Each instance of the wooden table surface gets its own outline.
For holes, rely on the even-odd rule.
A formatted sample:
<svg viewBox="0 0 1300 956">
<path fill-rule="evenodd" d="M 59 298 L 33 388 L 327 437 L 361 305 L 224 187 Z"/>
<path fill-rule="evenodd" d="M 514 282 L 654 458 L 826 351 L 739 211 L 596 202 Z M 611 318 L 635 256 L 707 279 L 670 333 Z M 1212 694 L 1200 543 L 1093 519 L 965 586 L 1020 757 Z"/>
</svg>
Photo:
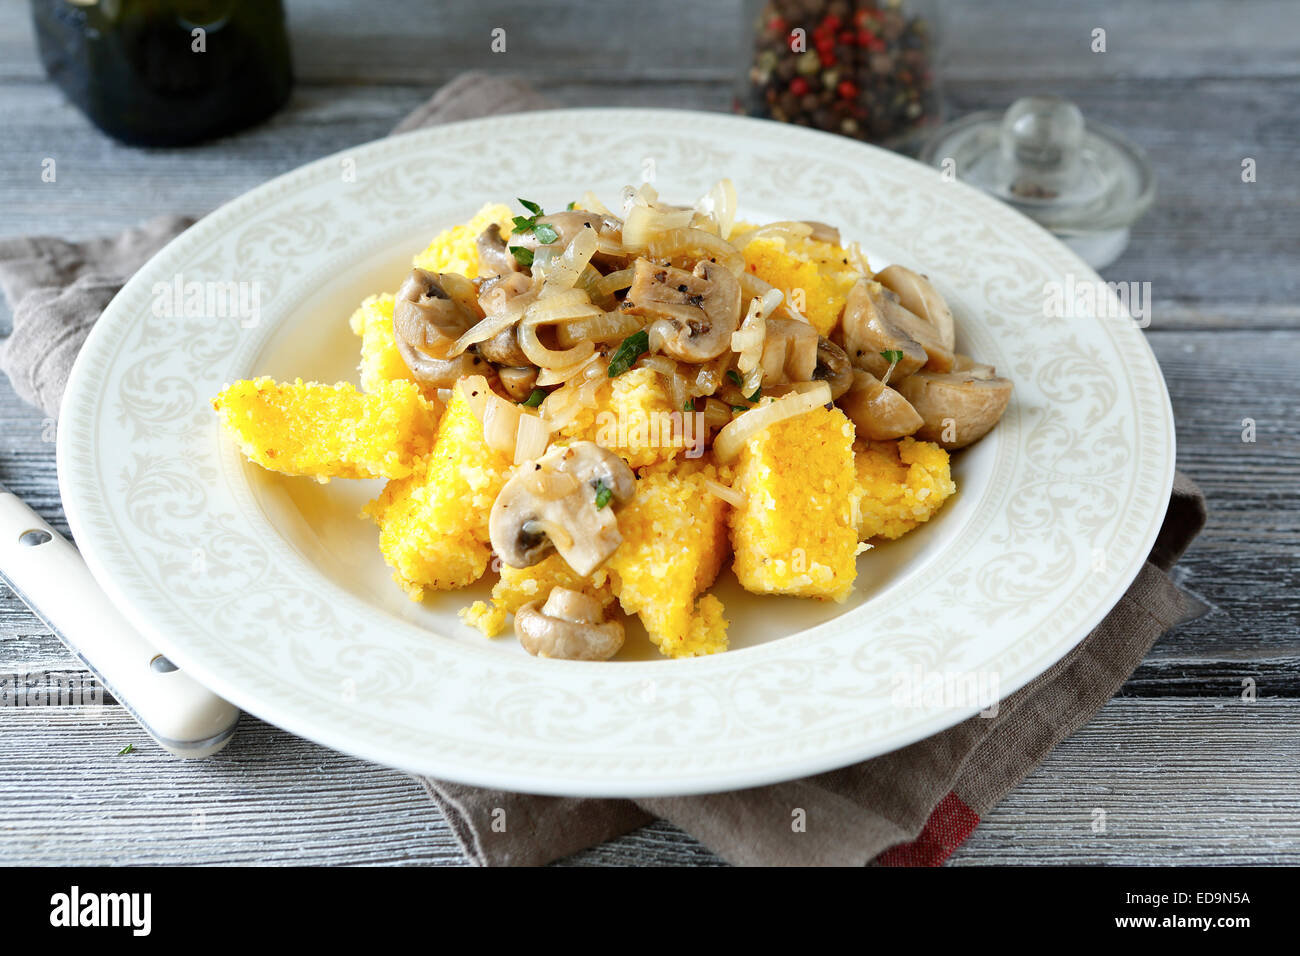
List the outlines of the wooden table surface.
<svg viewBox="0 0 1300 956">
<path fill-rule="evenodd" d="M 1148 337 L 1168 380 L 1177 424 L 1179 465 L 1209 496 L 1210 524 L 1177 569 L 1178 580 L 1207 604 L 1210 612 L 1164 636 L 1115 699 L 1014 790 L 952 858 L 951 865 L 1067 863 L 1300 863 L 1300 572 L 1300 400 L 1300 164 L 1300 8 L 1291 0 L 1157 0 L 1079 4 L 992 0 L 953 4 L 946 82 L 952 114 L 1004 106 L 1021 94 L 1051 92 L 1073 97 L 1086 114 L 1125 131 L 1148 151 L 1158 171 L 1160 196 L 1105 279 L 1151 281 L 1154 303 Z M 735 2 L 619 4 L 593 0 L 545 5 L 515 0 L 445 3 L 288 0 L 298 86 L 289 107 L 263 127 L 200 148 L 144 151 L 125 148 L 95 131 L 45 79 L 35 56 L 25 3 L 0 4 L 0 236 L 40 233 L 76 238 L 105 234 L 166 211 L 200 215 L 264 180 L 325 154 L 381 136 L 451 75 L 470 67 L 523 74 L 561 105 L 659 105 L 723 110 L 729 107 L 739 14 Z M 326 750 L 248 716 L 230 748 L 211 761 L 179 762 L 158 751 L 117 704 L 85 709 L 0 707 L 0 855 L 9 863 L 463 863 L 444 821 L 410 777 Z M 49 424 L 0 381 L 0 479 L 64 532 Z M 0 584 L 0 672 L 76 669 L 76 663 L 42 624 Z M 572 859 L 577 863 L 709 864 L 719 860 L 671 825 L 658 824 Z M 488 52 L 493 27 L 507 29 L 507 53 Z M 57 158 L 57 184 L 41 182 L 41 161 Z M 1088 49 L 1096 27 L 1107 30 L 1107 53 Z M 1241 441 L 1243 417 L 1257 422 L 1257 442 Z M 1092 832 L 1094 808 L 1107 810 L 1106 833 Z M 1241 181 L 1245 158 L 1256 160 L 1257 182 Z M 1257 687 L 1257 700 L 1242 698 L 1247 680 Z"/>
</svg>

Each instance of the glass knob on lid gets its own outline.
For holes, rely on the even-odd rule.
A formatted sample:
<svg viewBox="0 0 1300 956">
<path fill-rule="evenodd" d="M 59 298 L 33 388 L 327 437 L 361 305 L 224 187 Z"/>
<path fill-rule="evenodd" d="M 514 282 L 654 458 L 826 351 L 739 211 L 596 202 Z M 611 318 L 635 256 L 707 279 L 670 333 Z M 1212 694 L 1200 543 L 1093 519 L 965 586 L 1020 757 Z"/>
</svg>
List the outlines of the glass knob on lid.
<svg viewBox="0 0 1300 956">
<path fill-rule="evenodd" d="M 1032 198 L 1053 198 L 1068 190 L 1076 181 L 1079 155 L 1084 142 L 1085 124 L 1081 111 L 1072 103 L 1055 98 L 1027 97 L 1015 102 L 1003 116 L 999 138 L 1001 173 L 1009 182 L 1008 189 L 1012 194 Z"/>
<path fill-rule="evenodd" d="M 1098 269 L 1114 261 L 1127 245 L 1130 226 L 1148 209 L 1154 197 L 1154 176 L 1145 154 L 1115 130 L 1085 119 L 1077 105 L 1059 97 L 1035 96 L 1019 99 L 1003 113 L 992 111 L 971 114 L 941 128 L 923 150 L 920 158 L 987 192 L 1043 225 Z"/>
</svg>

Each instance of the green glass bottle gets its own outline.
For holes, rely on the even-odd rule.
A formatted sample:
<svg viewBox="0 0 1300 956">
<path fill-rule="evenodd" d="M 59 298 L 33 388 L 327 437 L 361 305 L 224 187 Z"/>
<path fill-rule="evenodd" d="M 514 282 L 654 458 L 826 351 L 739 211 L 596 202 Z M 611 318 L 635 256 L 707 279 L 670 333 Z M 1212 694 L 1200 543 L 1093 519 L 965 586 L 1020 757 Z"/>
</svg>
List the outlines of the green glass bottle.
<svg viewBox="0 0 1300 956">
<path fill-rule="evenodd" d="M 39 51 L 47 74 L 88 118 L 107 133 L 129 144 L 149 146 L 183 146 L 233 132 L 264 120 L 287 101 L 292 84 L 289 48 L 281 0 L 31 0 Z"/>
</svg>

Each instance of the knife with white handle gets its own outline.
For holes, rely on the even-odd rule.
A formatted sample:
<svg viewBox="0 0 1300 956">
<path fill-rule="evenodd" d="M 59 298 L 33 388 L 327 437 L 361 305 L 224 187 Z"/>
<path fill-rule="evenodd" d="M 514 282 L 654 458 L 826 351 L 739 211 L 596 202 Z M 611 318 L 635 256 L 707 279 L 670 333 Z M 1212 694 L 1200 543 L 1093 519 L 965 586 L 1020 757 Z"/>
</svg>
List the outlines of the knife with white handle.
<svg viewBox="0 0 1300 956">
<path fill-rule="evenodd" d="M 51 628 L 69 650 L 80 659 L 158 744 L 176 757 L 207 757 L 221 750 L 233 735 L 240 711 L 208 690 L 176 667 L 138 634 L 99 587 L 77 549 L 0 483 L 0 576 L 26 605 Z"/>
</svg>

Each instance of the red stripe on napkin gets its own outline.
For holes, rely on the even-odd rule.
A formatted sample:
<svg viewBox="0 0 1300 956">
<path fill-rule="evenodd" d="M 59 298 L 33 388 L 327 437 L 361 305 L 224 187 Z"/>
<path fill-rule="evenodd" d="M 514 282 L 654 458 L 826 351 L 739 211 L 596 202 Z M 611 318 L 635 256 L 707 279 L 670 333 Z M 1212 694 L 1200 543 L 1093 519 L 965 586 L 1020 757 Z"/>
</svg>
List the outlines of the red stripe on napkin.
<svg viewBox="0 0 1300 956">
<path fill-rule="evenodd" d="M 955 849 L 965 841 L 980 821 L 979 816 L 952 791 L 933 809 L 917 840 L 900 844 L 880 854 L 875 861 L 880 865 L 916 867 L 941 865 Z"/>
</svg>

